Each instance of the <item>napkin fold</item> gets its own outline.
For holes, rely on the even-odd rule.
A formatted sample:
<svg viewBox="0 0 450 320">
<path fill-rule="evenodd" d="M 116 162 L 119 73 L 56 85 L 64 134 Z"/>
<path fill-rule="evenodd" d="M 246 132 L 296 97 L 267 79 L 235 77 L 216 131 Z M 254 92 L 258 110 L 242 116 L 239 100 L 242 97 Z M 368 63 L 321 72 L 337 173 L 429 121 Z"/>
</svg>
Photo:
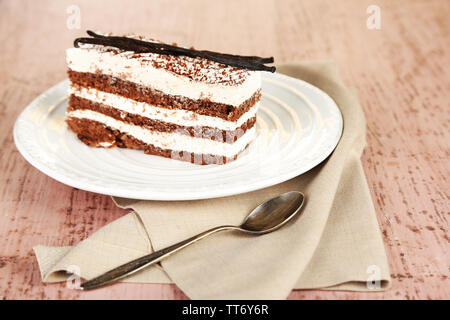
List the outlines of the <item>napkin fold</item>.
<svg viewBox="0 0 450 320">
<path fill-rule="evenodd" d="M 333 98 L 339 107 L 344 119 L 344 131 L 338 146 L 328 159 L 307 173 L 280 184 L 260 190 L 239 195 L 213 199 L 189 201 L 147 201 L 117 198 L 112 198 L 118 206 L 133 211 L 100 229 L 74 247 L 34 246 L 43 282 L 65 281 L 72 272 L 86 279 L 90 279 L 135 258 L 170 245 L 212 227 L 224 224 L 240 224 L 247 214 L 259 204 L 275 196 L 288 191 L 298 190 L 305 194 L 307 201 L 301 216 L 278 231 L 258 237 L 229 232 L 215 234 L 124 280 L 130 282 L 176 283 L 187 296 L 194 299 L 285 299 L 292 289 L 305 289 L 312 288 L 333 290 L 383 290 L 390 286 L 390 273 L 380 232 L 371 198 L 360 159 L 365 143 L 365 119 L 354 90 L 346 88 L 340 80 L 336 66 L 330 62 L 290 63 L 276 67 L 278 72 L 307 81 L 321 89 Z"/>
</svg>

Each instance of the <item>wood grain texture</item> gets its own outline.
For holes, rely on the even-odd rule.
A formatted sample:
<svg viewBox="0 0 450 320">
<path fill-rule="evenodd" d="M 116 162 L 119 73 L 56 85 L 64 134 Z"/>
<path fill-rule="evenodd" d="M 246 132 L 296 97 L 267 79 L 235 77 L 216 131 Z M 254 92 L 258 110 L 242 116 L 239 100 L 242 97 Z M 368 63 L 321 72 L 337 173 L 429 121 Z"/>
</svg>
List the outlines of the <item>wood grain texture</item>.
<svg viewBox="0 0 450 320">
<path fill-rule="evenodd" d="M 345 84 L 357 88 L 367 118 L 368 144 L 362 159 L 384 239 L 393 278 L 393 289 L 379 293 L 364 293 L 309 290 L 292 292 L 288 299 L 450 299 L 449 269 L 450 265 L 448 223 L 450 211 L 450 69 L 450 2 L 445 0 L 363 1 L 274 1 L 136 1 L 132 3 L 111 1 L 0 1 L 0 120 L 0 173 L 0 299 L 89 299 L 93 298 L 158 299 L 188 299 L 175 285 L 139 284 L 121 284 L 91 292 L 82 292 L 66 289 L 64 284 L 42 284 L 32 246 L 38 244 L 59 246 L 75 244 L 102 226 L 124 215 L 126 211 L 116 208 L 109 197 L 75 189 L 52 180 L 29 165 L 20 155 L 14 145 L 12 135 L 13 124 L 22 109 L 35 97 L 49 87 L 65 78 L 64 50 L 87 29 L 106 31 L 142 33 L 163 40 L 213 50 L 242 54 L 273 55 L 277 62 L 328 59 L 337 61 Z M 381 30 L 366 29 L 366 9 L 370 3 L 381 7 Z M 81 29 L 67 29 L 68 8 L 74 2 L 81 10 Z"/>
</svg>

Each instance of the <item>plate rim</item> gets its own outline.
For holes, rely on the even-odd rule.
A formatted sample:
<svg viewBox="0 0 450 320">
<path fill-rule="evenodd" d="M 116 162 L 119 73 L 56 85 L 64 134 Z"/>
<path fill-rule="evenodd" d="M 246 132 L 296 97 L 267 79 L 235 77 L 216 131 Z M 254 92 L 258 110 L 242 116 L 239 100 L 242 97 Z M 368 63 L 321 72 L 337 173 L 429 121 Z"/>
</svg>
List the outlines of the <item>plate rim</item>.
<svg viewBox="0 0 450 320">
<path fill-rule="evenodd" d="M 141 193 L 138 197 L 132 193 L 136 190 L 110 189 L 106 186 L 101 187 L 94 185 L 87 185 L 81 181 L 77 181 L 68 176 L 53 170 L 44 164 L 33 158 L 21 143 L 18 134 L 20 127 L 20 123 L 27 112 L 32 108 L 45 96 L 51 94 L 61 86 L 68 82 L 68 79 L 63 80 L 54 85 L 37 96 L 21 111 L 14 124 L 13 133 L 14 142 L 19 152 L 28 163 L 46 175 L 59 182 L 72 187 L 87 191 L 111 196 L 141 200 L 178 201 L 208 199 L 237 195 L 263 189 L 286 181 L 301 175 L 309 171 L 319 165 L 329 157 L 338 145 L 343 133 L 344 125 L 343 117 L 340 109 L 336 102 L 327 93 L 315 86 L 303 80 L 287 76 L 279 73 L 269 74 L 269 77 L 280 77 L 290 81 L 298 81 L 304 86 L 312 88 L 332 101 L 332 106 L 337 110 L 339 125 L 338 131 L 333 142 L 328 144 L 329 146 L 327 150 L 321 153 L 317 160 L 305 167 L 301 167 L 297 170 L 293 169 L 283 174 L 270 177 L 263 180 L 258 180 L 249 185 L 245 184 L 226 189 L 219 188 L 200 193 L 182 192 L 173 193 L 167 192 L 153 192 L 143 196 Z M 268 76 L 264 75 L 263 79 Z"/>
</svg>

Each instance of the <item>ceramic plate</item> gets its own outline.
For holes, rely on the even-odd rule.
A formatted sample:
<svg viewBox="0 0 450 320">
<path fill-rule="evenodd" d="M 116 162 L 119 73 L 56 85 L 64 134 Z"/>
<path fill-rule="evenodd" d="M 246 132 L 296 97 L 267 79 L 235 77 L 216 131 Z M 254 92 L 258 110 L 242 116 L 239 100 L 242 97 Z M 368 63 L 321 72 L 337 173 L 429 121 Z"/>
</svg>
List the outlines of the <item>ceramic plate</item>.
<svg viewBox="0 0 450 320">
<path fill-rule="evenodd" d="M 238 194 L 260 189 L 277 184 L 306 172 L 319 164 L 329 156 L 336 146 L 342 134 L 343 122 L 341 114 L 336 104 L 326 93 L 305 82 L 276 73 L 263 75 L 261 106 L 257 115 L 257 137 L 240 156 L 237 160 L 225 165 L 214 165 L 202 166 L 145 154 L 141 151 L 117 148 L 107 149 L 89 147 L 80 142 L 74 133 L 68 130 L 64 121 L 67 98 L 68 80 L 63 81 L 36 98 L 21 114 L 14 125 L 14 137 L 17 148 L 27 161 L 47 175 L 65 184 L 81 189 L 98 193 L 129 198 L 152 200 L 187 200 L 211 198 Z"/>
</svg>

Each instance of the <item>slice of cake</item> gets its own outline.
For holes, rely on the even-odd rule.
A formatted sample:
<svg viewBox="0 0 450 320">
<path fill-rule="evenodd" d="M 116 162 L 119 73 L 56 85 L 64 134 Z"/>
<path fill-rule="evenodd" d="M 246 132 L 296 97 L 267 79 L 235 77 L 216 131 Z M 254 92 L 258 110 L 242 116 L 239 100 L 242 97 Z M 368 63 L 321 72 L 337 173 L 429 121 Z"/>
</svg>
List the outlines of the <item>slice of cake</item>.
<svg viewBox="0 0 450 320">
<path fill-rule="evenodd" d="M 146 153 L 199 164 L 222 164 L 234 159 L 255 137 L 256 114 L 261 94 L 261 82 L 260 71 L 274 71 L 275 67 L 267 67 L 264 63 L 273 62 L 273 58 L 262 58 L 251 56 L 238 56 L 184 48 L 134 36 L 99 35 L 88 31 L 89 37 L 75 39 L 74 47 L 67 50 L 68 75 L 71 82 L 66 122 L 71 130 L 87 145 L 95 147 L 121 147 L 141 149 Z"/>
</svg>

